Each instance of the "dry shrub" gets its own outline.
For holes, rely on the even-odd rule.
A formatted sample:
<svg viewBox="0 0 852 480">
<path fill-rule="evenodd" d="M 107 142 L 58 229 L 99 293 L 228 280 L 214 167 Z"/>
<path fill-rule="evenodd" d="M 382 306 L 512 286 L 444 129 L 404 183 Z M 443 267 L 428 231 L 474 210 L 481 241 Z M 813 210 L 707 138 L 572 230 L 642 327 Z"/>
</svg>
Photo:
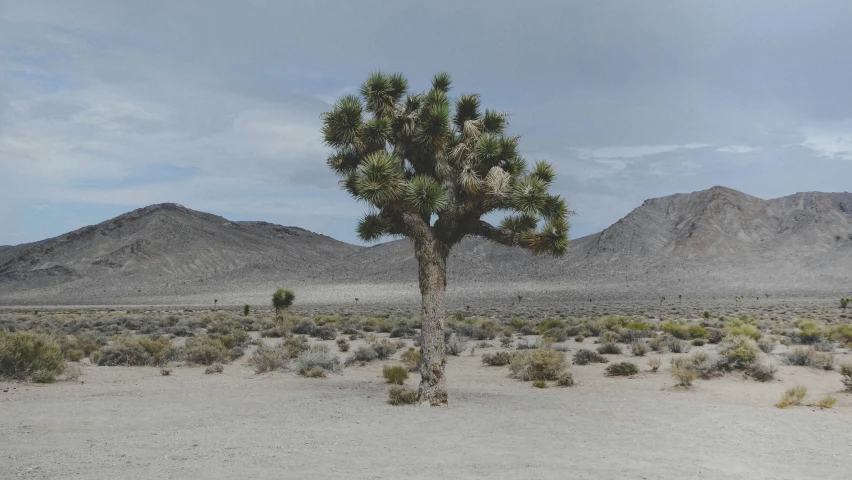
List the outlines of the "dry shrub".
<svg viewBox="0 0 852 480">
<path fill-rule="evenodd" d="M 648 360 L 648 365 L 651 369 L 652 372 L 657 372 L 659 369 L 661 365 L 661 359 L 657 357 Z"/>
<path fill-rule="evenodd" d="M 258 347 L 249 359 L 248 363 L 254 370 L 257 374 L 282 369 L 289 359 L 287 349 L 282 346 L 275 347 L 271 347 L 261 344 Z"/>
<path fill-rule="evenodd" d="M 187 339 L 183 351 L 184 359 L 188 364 L 197 365 L 210 365 L 214 363 L 225 363 L 231 360 L 231 352 L 219 339 L 204 335 Z"/>
<path fill-rule="evenodd" d="M 419 369 L 420 361 L 421 357 L 420 350 L 411 347 L 400 355 L 400 359 L 407 368 L 409 372 L 413 372 Z"/>
<path fill-rule="evenodd" d="M 567 367 L 565 356 L 562 352 L 541 348 L 539 349 L 527 350 L 517 353 L 512 360 L 509 366 L 512 376 L 525 381 L 548 380 L 555 380 Z"/>
<path fill-rule="evenodd" d="M 544 380 L 537 380 L 532 382 L 533 387 L 541 389 L 548 388 L 548 383 Z"/>
<path fill-rule="evenodd" d="M 516 353 L 510 352 L 497 352 L 492 354 L 486 354 L 482 355 L 482 360 L 483 364 L 491 366 L 504 366 L 510 364 L 512 360 Z"/>
<path fill-rule="evenodd" d="M 299 374 L 307 378 L 327 378 L 326 371 L 321 367 L 316 366 L 310 369 Z"/>
<path fill-rule="evenodd" d="M 608 360 L 604 357 L 596 352 L 586 349 L 581 349 L 574 354 L 573 359 L 573 364 L 578 365 L 586 365 L 590 363 L 608 363 Z"/>
<path fill-rule="evenodd" d="M 12 333 L 0 330 L 0 378 L 18 380 L 27 380 L 42 383 L 48 383 L 53 381 L 65 370 L 66 366 L 59 344 L 42 334 L 31 332 L 18 332 Z"/>
<path fill-rule="evenodd" d="M 639 368 L 636 364 L 629 362 L 613 363 L 606 367 L 605 371 L 607 376 L 629 376 L 637 374 L 639 372 Z"/>
<path fill-rule="evenodd" d="M 160 371 L 161 375 L 164 376 L 170 376 L 172 372 L 172 369 L 162 368 Z"/>
<path fill-rule="evenodd" d="M 401 365 L 396 365 L 392 366 L 385 366 L 383 369 L 383 376 L 387 382 L 393 384 L 402 385 L 408 377 L 408 369 Z"/>
<path fill-rule="evenodd" d="M 394 354 L 406 344 L 403 340 L 391 341 L 387 339 L 383 339 L 373 343 L 370 345 L 375 352 L 378 359 L 383 360 L 390 358 Z"/>
<path fill-rule="evenodd" d="M 344 365 L 349 366 L 359 363 L 363 365 L 378 358 L 378 355 L 375 349 L 370 346 L 363 346 L 355 350 L 346 360 Z"/>
<path fill-rule="evenodd" d="M 815 404 L 814 406 L 824 409 L 828 409 L 832 408 L 836 404 L 837 398 L 830 395 L 825 397 Z"/>
<path fill-rule="evenodd" d="M 348 352 L 350 348 L 350 345 L 348 341 L 344 338 L 338 338 L 336 342 L 339 350 L 341 352 Z"/>
<path fill-rule="evenodd" d="M 671 372 L 672 377 L 679 381 L 677 385 L 688 388 L 692 386 L 692 382 L 698 378 L 698 373 L 693 370 L 681 367 L 672 367 Z"/>
<path fill-rule="evenodd" d="M 101 366 L 160 366 L 165 364 L 176 355 L 176 351 L 169 340 L 165 338 L 151 339 L 146 337 L 136 338 L 129 335 L 123 335 L 115 338 L 112 344 L 94 353 L 92 357 L 93 362 Z"/>
<path fill-rule="evenodd" d="M 622 353 L 622 350 L 620 346 L 614 343 L 602 343 L 597 349 L 598 354 L 609 354 L 618 355 Z"/>
<path fill-rule="evenodd" d="M 559 374 L 556 380 L 557 386 L 564 387 L 570 387 L 574 385 L 574 381 L 573 376 L 570 372 L 566 371 Z"/>
<path fill-rule="evenodd" d="M 224 366 L 220 363 L 214 363 L 206 368 L 204 372 L 206 374 L 210 374 L 223 373 L 224 369 Z"/>
<path fill-rule="evenodd" d="M 648 352 L 648 348 L 646 344 L 642 342 L 636 341 L 631 346 L 631 353 L 635 356 L 644 356 Z"/>
<path fill-rule="evenodd" d="M 792 406 L 801 405 L 807 393 L 806 387 L 800 385 L 786 390 L 780 401 L 775 405 L 779 408 L 785 408 Z"/>
<path fill-rule="evenodd" d="M 468 339 L 467 337 L 456 335 L 454 332 L 445 343 L 446 349 L 446 353 L 450 355 L 457 356 L 461 354 L 467 347 Z"/>
<path fill-rule="evenodd" d="M 391 405 L 409 405 L 417 403 L 419 399 L 419 395 L 418 391 L 404 386 L 396 385 L 391 385 L 388 391 L 388 403 Z"/>
<path fill-rule="evenodd" d="M 840 367 L 839 371 L 841 375 L 841 381 L 846 389 L 847 390 L 852 391 L 852 364 L 844 364 Z"/>
<path fill-rule="evenodd" d="M 772 364 L 765 364 L 755 363 L 746 370 L 746 375 L 760 382 L 767 382 L 773 380 L 777 371 L 777 370 Z"/>
<path fill-rule="evenodd" d="M 759 353 L 757 346 L 753 340 L 744 336 L 736 336 L 725 339 L 719 352 L 725 361 L 725 367 L 729 370 L 737 369 L 742 370 L 748 369 L 755 361 Z"/>
<path fill-rule="evenodd" d="M 342 372 L 342 366 L 339 358 L 331 351 L 327 345 L 319 344 L 317 345 L 312 345 L 300 353 L 297 358 L 293 360 L 290 369 L 303 376 L 308 376 L 309 373 L 317 367 L 329 372 L 338 373 Z"/>
<path fill-rule="evenodd" d="M 815 367 L 816 368 L 822 368 L 826 370 L 832 370 L 834 366 L 834 356 L 829 354 L 818 352 L 809 347 L 796 347 L 792 352 L 788 352 L 784 357 L 785 362 L 791 365 Z"/>
</svg>

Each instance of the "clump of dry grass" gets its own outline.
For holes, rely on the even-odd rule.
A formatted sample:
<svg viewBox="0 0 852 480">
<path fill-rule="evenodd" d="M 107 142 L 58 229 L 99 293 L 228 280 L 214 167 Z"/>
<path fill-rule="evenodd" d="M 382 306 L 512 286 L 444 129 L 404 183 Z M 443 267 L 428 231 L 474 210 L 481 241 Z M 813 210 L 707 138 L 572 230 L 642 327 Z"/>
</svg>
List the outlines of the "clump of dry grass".
<svg viewBox="0 0 852 480">
<path fill-rule="evenodd" d="M 288 352 L 285 346 L 270 347 L 262 344 L 261 343 L 249 359 L 248 363 L 254 370 L 256 374 L 273 371 L 283 368 L 289 358 Z"/>
<path fill-rule="evenodd" d="M 680 366 L 673 366 L 671 373 L 672 377 L 678 381 L 677 385 L 683 387 L 688 388 L 692 386 L 692 382 L 698 378 L 699 374 L 695 371 L 691 369 Z"/>
<path fill-rule="evenodd" d="M 212 374 L 223 373 L 224 369 L 224 366 L 220 363 L 214 363 L 206 368 L 204 372 L 206 374 Z"/>
<path fill-rule="evenodd" d="M 570 387 L 574 385 L 574 381 L 573 376 L 570 372 L 564 371 L 557 377 L 556 382 L 557 386 L 564 387 Z"/>
<path fill-rule="evenodd" d="M 661 359 L 657 357 L 653 357 L 655 358 L 650 358 L 647 363 L 649 367 L 650 367 L 652 372 L 657 373 L 661 365 Z"/>
<path fill-rule="evenodd" d="M 779 408 L 786 408 L 790 406 L 796 406 L 801 404 L 807 393 L 806 387 L 799 385 L 800 386 L 793 387 L 786 390 L 780 401 L 775 405 Z"/>
<path fill-rule="evenodd" d="M 301 375 L 307 378 L 325 378 L 327 377 L 325 369 L 319 366 L 315 366 L 307 370 L 300 372 L 300 376 Z"/>
<path fill-rule="evenodd" d="M 548 383 L 544 380 L 537 380 L 532 382 L 533 387 L 541 389 L 548 388 Z"/>
<path fill-rule="evenodd" d="M 407 368 L 409 372 L 415 372 L 419 367 L 421 358 L 420 351 L 421 350 L 411 347 L 400 355 L 400 359 Z"/>
<path fill-rule="evenodd" d="M 391 385 L 388 391 L 388 403 L 391 405 L 409 405 L 417 403 L 419 399 L 419 395 L 418 391 L 404 386 L 396 385 Z"/>
<path fill-rule="evenodd" d="M 836 404 L 837 398 L 830 395 L 825 397 L 815 404 L 813 405 L 823 409 L 828 409 L 832 408 Z"/>
</svg>

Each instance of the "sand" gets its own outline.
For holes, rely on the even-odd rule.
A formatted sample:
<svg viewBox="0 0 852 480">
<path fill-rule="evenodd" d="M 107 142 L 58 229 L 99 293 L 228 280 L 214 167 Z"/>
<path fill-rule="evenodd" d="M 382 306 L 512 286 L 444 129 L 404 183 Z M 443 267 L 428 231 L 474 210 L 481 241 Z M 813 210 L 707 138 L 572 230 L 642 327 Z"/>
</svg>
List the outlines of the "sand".
<svg viewBox="0 0 852 480">
<path fill-rule="evenodd" d="M 668 353 L 658 374 L 649 372 L 645 358 L 614 356 L 611 361 L 635 361 L 643 371 L 634 378 L 605 378 L 602 365 L 571 366 L 578 385 L 568 388 L 537 389 L 508 377 L 508 368 L 482 366 L 479 356 L 495 347 L 449 358 L 450 408 L 389 407 L 380 368 L 394 360 L 349 368 L 324 380 L 303 378 L 286 373 L 255 374 L 243 359 L 226 366 L 223 375 L 203 375 L 203 367 L 174 367 L 171 376 L 161 376 L 158 368 L 83 366 L 79 381 L 41 385 L 0 382 L 0 478 L 53 479 L 232 479 L 237 478 L 490 479 L 846 479 L 852 462 L 852 394 L 842 392 L 837 372 L 779 365 L 778 381 L 763 384 L 736 376 L 697 382 L 693 391 L 677 390 L 668 372 Z M 785 389 L 797 384 L 807 385 L 809 403 L 831 393 L 839 399 L 835 408 L 827 410 L 804 406 L 781 409 L 773 407 Z M 840 353 L 837 360 L 848 361 L 852 355 Z M 406 384 L 417 386 L 416 374 Z"/>
</svg>

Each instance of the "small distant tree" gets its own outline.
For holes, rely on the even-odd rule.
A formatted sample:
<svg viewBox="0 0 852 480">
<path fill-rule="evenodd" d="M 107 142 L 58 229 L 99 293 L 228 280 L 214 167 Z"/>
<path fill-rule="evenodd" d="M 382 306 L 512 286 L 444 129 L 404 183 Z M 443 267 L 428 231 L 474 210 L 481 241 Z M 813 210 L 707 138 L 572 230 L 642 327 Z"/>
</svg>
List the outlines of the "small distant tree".
<svg viewBox="0 0 852 480">
<path fill-rule="evenodd" d="M 518 151 L 519 136 L 507 135 L 508 115 L 489 109 L 483 111 L 479 95 L 464 94 L 452 101 L 449 96 L 451 80 L 447 73 L 436 74 L 427 93 L 408 93 L 408 80 L 402 75 L 377 72 L 370 75 L 360 89 L 360 96 L 346 95 L 338 100 L 331 111 L 323 115 L 322 132 L 326 145 L 335 150 L 326 163 L 342 178 L 340 185 L 354 198 L 366 203 L 370 210 L 361 220 L 356 230 L 363 241 L 374 241 L 387 236 L 399 236 L 411 239 L 418 264 L 422 320 L 421 380 L 419 391 L 420 402 L 435 406 L 447 405 L 445 374 L 446 356 L 444 333 L 447 260 L 451 249 L 467 236 L 475 236 L 508 246 L 519 246 L 537 254 L 563 255 L 568 248 L 569 210 L 564 199 L 547 191 L 555 178 L 555 171 L 549 163 L 539 160 L 531 169 Z M 503 213 L 507 216 L 496 226 L 482 219 L 490 213 Z"/>
<path fill-rule="evenodd" d="M 276 315 L 276 322 L 280 325 L 283 321 L 284 311 L 292 305 L 295 299 L 295 294 L 290 290 L 278 288 L 274 293 L 272 297 L 272 302 Z"/>
<path fill-rule="evenodd" d="M 846 310 L 848 306 L 848 305 L 852 299 L 848 298 L 841 298 L 840 301 L 840 307 L 844 310 Z"/>
<path fill-rule="evenodd" d="M 218 302 L 218 299 L 214 299 L 214 306 L 216 306 Z"/>
<path fill-rule="evenodd" d="M 250 306 L 249 304 L 245 304 L 243 309 L 243 313 L 245 317 L 249 316 L 250 312 Z"/>
</svg>

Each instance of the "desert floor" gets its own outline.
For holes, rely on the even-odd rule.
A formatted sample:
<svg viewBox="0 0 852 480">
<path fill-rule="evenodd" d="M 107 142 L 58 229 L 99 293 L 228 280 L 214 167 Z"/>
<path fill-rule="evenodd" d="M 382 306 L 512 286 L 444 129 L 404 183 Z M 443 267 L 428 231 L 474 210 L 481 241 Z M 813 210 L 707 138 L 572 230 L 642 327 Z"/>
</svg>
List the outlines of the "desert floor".
<svg viewBox="0 0 852 480">
<path fill-rule="evenodd" d="M 43 385 L 0 382 L 0 478 L 40 479 L 232 479 L 236 478 L 491 479 L 848 479 L 852 462 L 852 394 L 843 392 L 837 372 L 781 365 L 775 382 L 760 383 L 734 375 L 695 383 L 693 391 L 677 390 L 668 372 L 670 354 L 661 355 L 664 364 L 659 373 L 651 373 L 642 358 L 614 356 L 610 361 L 635 361 L 643 371 L 633 378 L 606 378 L 601 364 L 570 367 L 578 384 L 572 387 L 540 389 L 508 377 L 508 368 L 482 366 L 479 354 L 498 348 L 479 349 L 449 359 L 450 408 L 390 407 L 380 369 L 394 360 L 352 367 L 326 379 L 309 379 L 286 373 L 255 374 L 243 359 L 225 366 L 224 374 L 204 375 L 204 367 L 174 367 L 171 376 L 161 376 L 159 368 L 83 366 L 80 380 Z M 780 409 L 773 407 L 785 389 L 798 384 L 808 387 L 808 403 L 832 393 L 838 400 L 833 410 L 802 406 Z M 405 383 L 417 386 L 416 373 Z"/>
</svg>

